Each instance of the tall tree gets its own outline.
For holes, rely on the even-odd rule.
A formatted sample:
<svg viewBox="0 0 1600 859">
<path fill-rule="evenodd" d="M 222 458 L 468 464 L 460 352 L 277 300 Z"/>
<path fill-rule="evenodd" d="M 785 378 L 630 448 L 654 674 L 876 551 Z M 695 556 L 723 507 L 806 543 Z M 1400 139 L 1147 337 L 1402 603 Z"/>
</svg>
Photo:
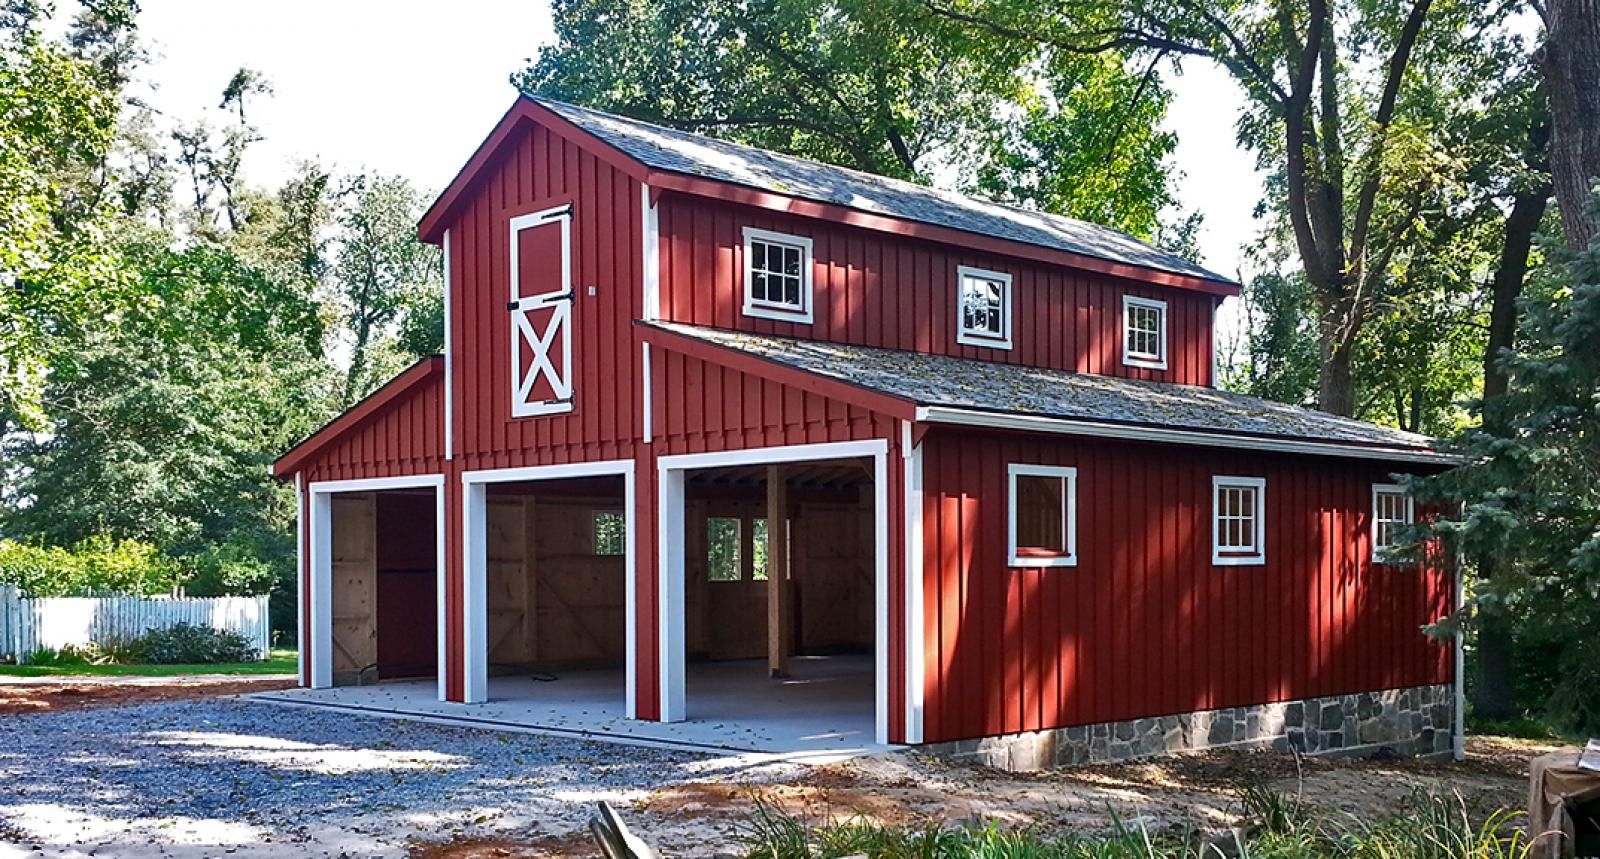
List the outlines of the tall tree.
<svg viewBox="0 0 1600 859">
<path fill-rule="evenodd" d="M 1600 65 L 1600 0 L 1529 0 L 1545 22 L 1546 38 L 1536 57 L 1543 71 L 1550 96 L 1552 118 L 1551 141 L 1551 162 L 1555 192 L 1560 204 L 1563 231 L 1569 248 L 1576 251 L 1586 250 L 1598 227 L 1588 213 L 1588 198 L 1600 175 Z"/>
<path fill-rule="evenodd" d="M 12 421 L 39 428 L 46 424 L 41 398 L 51 355 L 63 336 L 85 323 L 117 299 L 120 277 L 116 263 L 99 237 L 108 215 L 103 194 L 103 166 L 114 139 L 119 111 L 119 92 L 94 65 L 41 35 L 37 10 L 23 5 L 4 18 L 10 29 L 0 33 L 0 201 L 4 201 L 5 215 L 0 218 L 0 429 Z"/>
<path fill-rule="evenodd" d="M 388 376 L 393 363 L 374 360 L 392 348 L 396 325 L 409 319 L 412 307 L 422 307 L 421 314 L 428 314 L 429 297 L 441 293 L 439 251 L 417 240 L 414 227 L 422 210 L 422 197 L 403 178 L 361 175 L 353 178 L 344 192 L 347 203 L 338 221 L 339 237 L 333 273 L 333 284 L 349 340 L 350 356 L 341 402 L 347 408 Z"/>
<path fill-rule="evenodd" d="M 1388 266 L 1404 248 L 1434 176 L 1431 128 L 1439 121 L 1437 93 L 1470 91 L 1470 84 L 1498 71 L 1473 57 L 1499 53 L 1468 43 L 1482 35 L 1498 39 L 1496 10 L 1464 0 L 1414 0 L 1403 7 L 1355 0 L 1239 0 L 1225 3 L 1212 0 L 1057 0 L 1043 5 L 1023 0 L 923 0 L 933 12 L 978 29 L 1071 52 L 1127 51 L 1213 60 L 1229 70 L 1255 107 L 1241 125 L 1241 138 L 1256 150 L 1264 166 L 1281 177 L 1281 209 L 1304 276 L 1318 302 L 1319 403 L 1327 411 L 1349 415 L 1356 410 L 1353 358 L 1359 336 L 1379 297 L 1395 285 Z"/>
<path fill-rule="evenodd" d="M 1133 66 L 1116 52 L 1087 58 L 1048 51 L 1031 42 L 998 37 L 933 16 L 915 0 L 674 0 L 644 4 L 621 0 L 559 0 L 555 5 L 557 42 L 512 80 L 525 91 L 622 113 L 654 122 L 861 170 L 931 184 L 936 179 L 1001 199 L 1105 223 L 1148 237 L 1156 234 L 1156 214 L 1171 201 L 1163 164 L 1174 142 L 1158 128 L 1169 96 L 1148 64 Z"/>
</svg>

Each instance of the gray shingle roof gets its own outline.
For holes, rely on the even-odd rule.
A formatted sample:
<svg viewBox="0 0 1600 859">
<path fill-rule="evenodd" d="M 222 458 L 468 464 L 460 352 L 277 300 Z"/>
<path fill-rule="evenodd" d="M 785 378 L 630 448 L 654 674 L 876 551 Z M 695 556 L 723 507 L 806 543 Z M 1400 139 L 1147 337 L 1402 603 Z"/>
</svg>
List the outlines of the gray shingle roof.
<svg viewBox="0 0 1600 859">
<path fill-rule="evenodd" d="M 653 326 L 823 376 L 888 394 L 920 405 L 1000 413 L 1350 445 L 1432 451 L 1435 443 L 1428 437 L 1308 409 L 1211 388 L 1133 380 L 822 341 L 792 339 L 657 321 Z"/>
<path fill-rule="evenodd" d="M 806 199 L 1146 268 L 1196 277 L 1232 285 L 1237 281 L 1113 229 L 1069 218 L 998 204 L 902 181 L 767 151 L 535 96 L 527 97 L 649 167 Z"/>
</svg>

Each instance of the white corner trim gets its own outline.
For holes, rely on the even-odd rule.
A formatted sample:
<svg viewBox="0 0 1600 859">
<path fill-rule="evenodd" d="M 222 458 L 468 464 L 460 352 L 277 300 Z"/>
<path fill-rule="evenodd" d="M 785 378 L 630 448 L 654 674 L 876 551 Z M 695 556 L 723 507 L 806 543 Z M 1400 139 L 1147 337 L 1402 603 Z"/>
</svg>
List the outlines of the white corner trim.
<svg viewBox="0 0 1600 859">
<path fill-rule="evenodd" d="M 445 460 L 454 459 L 454 422 L 453 357 L 451 267 L 451 231 L 447 229 L 443 232 L 442 249 L 443 278 L 442 283 L 444 374 L 444 426 L 443 431 Z"/>
<path fill-rule="evenodd" d="M 1072 567 L 1077 565 L 1076 544 L 1076 468 L 1010 463 L 1007 468 L 1007 565 L 1013 568 Z M 1018 551 L 1017 518 L 1017 479 L 1021 476 L 1027 476 L 1063 479 L 1065 486 L 1065 504 L 1062 514 L 1067 550 L 1064 555 L 1040 557 L 1019 556 Z"/>
<path fill-rule="evenodd" d="M 1214 475 L 1211 520 L 1212 564 L 1219 566 L 1260 566 L 1266 563 L 1266 478 L 1243 476 Z M 1255 490 L 1255 498 L 1252 537 L 1253 550 L 1250 554 L 1228 555 L 1221 554 L 1219 526 L 1219 502 L 1221 490 L 1225 488 L 1243 488 Z"/>
<path fill-rule="evenodd" d="M 651 202 L 651 187 L 641 183 L 642 263 L 643 286 L 641 318 L 646 321 L 653 321 L 661 317 L 660 303 L 659 218 L 658 207 Z"/>
<path fill-rule="evenodd" d="M 307 521 L 306 517 L 303 473 L 298 471 L 294 475 L 296 530 L 296 546 L 295 551 L 297 575 L 296 605 L 297 611 L 296 639 L 307 635 L 306 619 L 307 597 L 310 591 L 310 571 L 306 564 Z M 297 685 L 306 686 L 306 660 L 307 646 L 299 646 L 297 650 Z"/>
<path fill-rule="evenodd" d="M 647 342 L 642 342 L 642 405 L 642 439 L 644 443 L 649 444 L 653 442 L 653 370 L 651 344 Z"/>
<path fill-rule="evenodd" d="M 1167 370 L 1169 346 L 1168 304 L 1164 301 L 1144 298 L 1124 293 L 1122 300 L 1121 348 L 1124 365 L 1152 369 Z M 1130 319 L 1128 311 L 1130 307 L 1139 307 L 1158 311 L 1158 339 L 1159 353 L 1134 353 L 1129 350 L 1128 343 L 1129 323 Z"/>
<path fill-rule="evenodd" d="M 923 508 L 924 500 L 923 447 L 912 443 L 912 427 L 910 421 L 902 421 L 903 437 L 902 450 L 905 479 L 904 502 L 905 506 L 906 654 L 906 707 L 905 742 L 909 744 L 922 743 L 924 731 L 925 679 L 924 577 Z"/>
<path fill-rule="evenodd" d="M 915 421 L 1121 440 L 1131 440 L 1300 454 L 1332 456 L 1393 462 L 1412 462 L 1448 465 L 1461 463 L 1460 457 L 1436 452 L 1387 447 L 1372 447 L 1281 438 L 1241 436 L 1198 430 L 1116 424 L 1101 421 L 980 411 L 962 408 L 938 406 L 919 406 L 915 415 Z"/>
<path fill-rule="evenodd" d="M 442 476 L 436 495 L 436 662 L 436 697 L 440 702 L 448 701 L 448 664 L 447 607 L 449 595 L 446 544 L 447 505 Z"/>
<path fill-rule="evenodd" d="M 814 321 L 813 272 L 814 264 L 813 241 L 809 237 L 787 234 L 747 226 L 743 228 L 742 275 L 743 314 L 749 316 L 809 325 Z M 751 246 L 754 240 L 797 247 L 801 250 L 801 265 L 800 308 L 780 302 L 760 301 L 753 298 L 751 290 L 753 262 Z"/>
<path fill-rule="evenodd" d="M 957 267 L 957 279 L 955 316 L 957 328 L 957 342 L 966 345 L 1003 350 L 1009 350 L 1013 347 L 1012 334 L 1012 321 L 1014 310 L 1012 276 L 1007 273 L 962 265 Z M 968 278 L 999 282 L 1001 286 L 1001 331 L 999 336 L 969 330 L 965 323 L 964 289 Z"/>
</svg>

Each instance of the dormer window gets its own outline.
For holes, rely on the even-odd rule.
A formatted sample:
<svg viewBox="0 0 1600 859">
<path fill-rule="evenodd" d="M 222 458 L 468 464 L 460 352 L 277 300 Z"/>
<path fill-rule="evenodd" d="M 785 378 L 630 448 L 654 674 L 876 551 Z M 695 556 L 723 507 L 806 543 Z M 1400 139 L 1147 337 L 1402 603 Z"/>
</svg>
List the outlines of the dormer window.
<svg viewBox="0 0 1600 859">
<path fill-rule="evenodd" d="M 1126 295 L 1123 298 L 1123 364 L 1130 366 L 1157 369 L 1167 369 L 1167 302 Z"/>
<path fill-rule="evenodd" d="M 745 287 L 743 311 L 746 315 L 783 321 L 809 324 L 813 321 L 812 308 L 812 240 L 806 237 L 782 234 L 746 226 L 744 232 Z"/>
<path fill-rule="evenodd" d="M 1000 349 L 1011 349 L 1011 278 L 1009 274 L 964 266 L 958 268 L 958 343 Z"/>
</svg>

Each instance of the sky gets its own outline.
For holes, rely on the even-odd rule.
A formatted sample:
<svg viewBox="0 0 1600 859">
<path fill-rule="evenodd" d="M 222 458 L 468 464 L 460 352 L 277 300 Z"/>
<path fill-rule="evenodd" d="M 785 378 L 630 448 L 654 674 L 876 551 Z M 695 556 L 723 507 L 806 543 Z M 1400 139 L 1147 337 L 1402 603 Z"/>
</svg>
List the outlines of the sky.
<svg viewBox="0 0 1600 859">
<path fill-rule="evenodd" d="M 207 115 L 215 125 L 228 121 L 216 108 L 222 88 L 241 65 L 262 72 L 274 88 L 273 96 L 246 105 L 250 121 L 264 133 L 247 166 L 247 179 L 255 184 L 273 186 L 291 174 L 298 162 L 311 157 L 341 170 L 369 170 L 404 175 L 419 187 L 437 191 L 450 180 L 515 97 L 507 77 L 553 37 L 548 3 L 534 0 L 457 0 L 445 6 L 363 0 L 276 0 L 269 2 L 198 0 L 141 0 L 140 30 L 153 59 L 144 74 L 154 88 L 146 98 L 170 118 L 187 122 Z M 1242 107 L 1242 96 L 1224 71 L 1203 62 L 1189 61 L 1181 75 L 1168 78 L 1176 95 L 1166 123 L 1179 137 L 1174 159 L 1178 195 L 1185 209 L 1204 212 L 1201 248 L 1206 266 L 1231 276 L 1240 272 L 1241 247 L 1255 236 L 1251 213 L 1262 187 L 1251 156 L 1236 147 L 1233 124 Z"/>
</svg>

